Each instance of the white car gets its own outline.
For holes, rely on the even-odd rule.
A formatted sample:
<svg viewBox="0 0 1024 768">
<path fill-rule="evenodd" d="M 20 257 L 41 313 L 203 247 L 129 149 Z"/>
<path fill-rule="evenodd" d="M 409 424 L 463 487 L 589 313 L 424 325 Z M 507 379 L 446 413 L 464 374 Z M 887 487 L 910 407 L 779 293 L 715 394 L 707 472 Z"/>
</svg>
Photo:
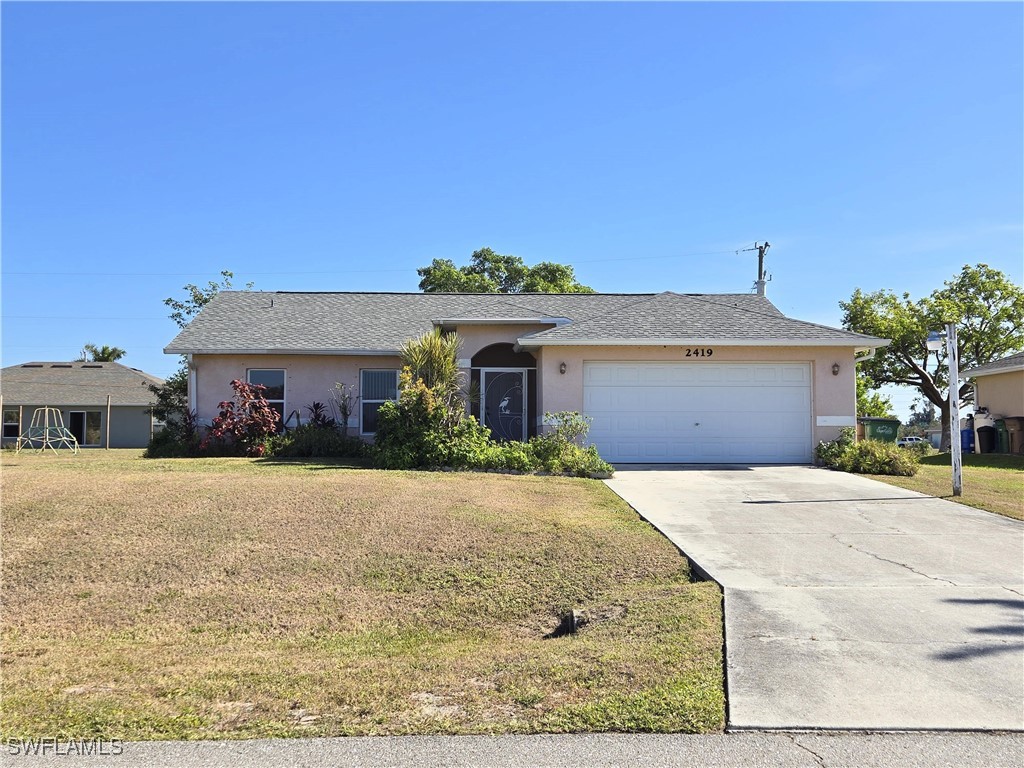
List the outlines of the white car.
<svg viewBox="0 0 1024 768">
<path fill-rule="evenodd" d="M 897 440 L 896 445 L 900 447 L 912 447 L 916 445 L 923 444 L 927 442 L 924 438 L 917 436 L 907 436 Z"/>
</svg>

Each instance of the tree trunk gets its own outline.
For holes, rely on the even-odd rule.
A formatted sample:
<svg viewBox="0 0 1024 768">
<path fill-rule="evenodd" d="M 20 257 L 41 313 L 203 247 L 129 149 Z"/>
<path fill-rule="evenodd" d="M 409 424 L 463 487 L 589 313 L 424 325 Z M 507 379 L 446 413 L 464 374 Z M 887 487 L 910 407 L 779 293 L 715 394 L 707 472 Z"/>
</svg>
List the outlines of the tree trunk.
<svg viewBox="0 0 1024 768">
<path fill-rule="evenodd" d="M 942 431 L 941 444 L 940 450 L 945 451 L 951 451 L 951 444 L 952 437 L 950 419 L 950 408 L 948 400 L 942 403 L 939 407 L 940 413 L 940 423 Z M 956 439 L 959 439 L 959 424 L 955 428 L 957 432 Z"/>
</svg>

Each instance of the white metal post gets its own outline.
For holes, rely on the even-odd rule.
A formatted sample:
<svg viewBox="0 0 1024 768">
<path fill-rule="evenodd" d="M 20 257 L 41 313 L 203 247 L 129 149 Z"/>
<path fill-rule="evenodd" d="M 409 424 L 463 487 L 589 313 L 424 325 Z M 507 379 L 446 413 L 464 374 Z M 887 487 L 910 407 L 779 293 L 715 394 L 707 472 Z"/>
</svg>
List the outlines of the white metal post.
<svg viewBox="0 0 1024 768">
<path fill-rule="evenodd" d="M 946 323 L 947 360 L 949 381 L 950 429 L 953 497 L 958 497 L 962 495 L 962 465 L 959 408 L 959 371 L 956 328 L 955 323 Z"/>
</svg>

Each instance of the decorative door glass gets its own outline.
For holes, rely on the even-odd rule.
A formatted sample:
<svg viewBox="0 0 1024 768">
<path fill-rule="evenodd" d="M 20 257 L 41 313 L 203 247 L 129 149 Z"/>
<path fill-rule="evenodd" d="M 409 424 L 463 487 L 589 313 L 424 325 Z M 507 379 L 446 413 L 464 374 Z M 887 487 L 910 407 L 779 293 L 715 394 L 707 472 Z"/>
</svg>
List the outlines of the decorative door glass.
<svg viewBox="0 0 1024 768">
<path fill-rule="evenodd" d="M 483 385 L 483 423 L 489 428 L 496 439 L 506 441 L 512 440 L 521 441 L 526 440 L 525 395 L 525 373 L 521 371 L 484 371 L 482 375 Z"/>
</svg>

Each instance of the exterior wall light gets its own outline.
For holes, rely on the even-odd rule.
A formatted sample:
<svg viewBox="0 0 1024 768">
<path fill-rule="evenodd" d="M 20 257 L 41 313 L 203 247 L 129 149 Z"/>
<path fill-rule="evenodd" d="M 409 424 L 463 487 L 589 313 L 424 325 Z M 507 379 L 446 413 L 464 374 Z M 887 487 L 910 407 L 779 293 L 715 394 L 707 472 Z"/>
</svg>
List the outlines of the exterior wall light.
<svg viewBox="0 0 1024 768">
<path fill-rule="evenodd" d="M 559 370 L 560 374 L 564 375 L 565 374 L 567 370 L 567 366 L 565 362 L 562 362 L 559 367 Z"/>
<path fill-rule="evenodd" d="M 838 376 L 838 375 L 840 371 L 840 364 L 837 362 L 832 365 L 831 369 L 834 376 Z"/>
</svg>

